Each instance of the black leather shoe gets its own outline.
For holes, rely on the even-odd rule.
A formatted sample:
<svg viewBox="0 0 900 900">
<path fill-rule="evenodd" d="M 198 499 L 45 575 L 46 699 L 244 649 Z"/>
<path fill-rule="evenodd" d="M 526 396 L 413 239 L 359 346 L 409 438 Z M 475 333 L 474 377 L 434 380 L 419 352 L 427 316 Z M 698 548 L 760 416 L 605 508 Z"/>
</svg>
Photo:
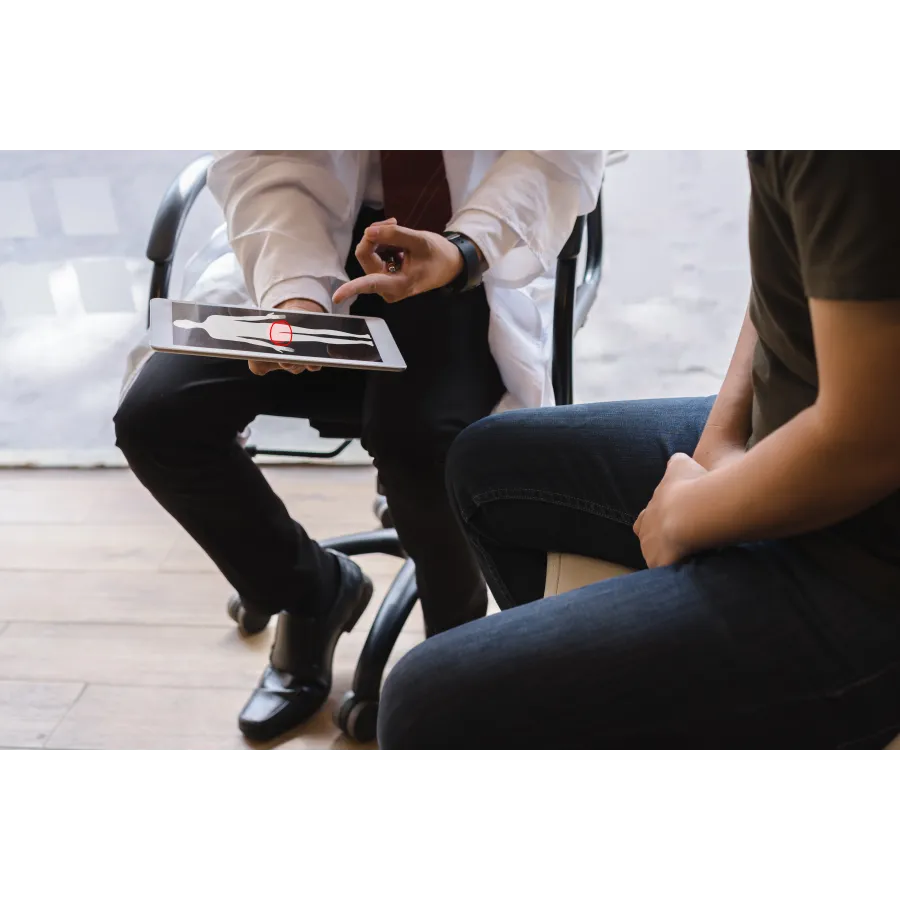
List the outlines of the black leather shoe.
<svg viewBox="0 0 900 900">
<path fill-rule="evenodd" d="M 274 740 L 312 717 L 327 700 L 332 684 L 332 664 L 336 644 L 341 634 L 353 628 L 365 610 L 373 594 L 373 585 L 356 563 L 346 556 L 335 551 L 329 551 L 338 559 L 340 573 L 340 586 L 332 607 L 316 619 L 282 612 L 279 616 L 269 664 L 266 668 L 258 686 L 239 715 L 238 723 L 241 731 L 248 739 L 262 742 Z"/>
</svg>

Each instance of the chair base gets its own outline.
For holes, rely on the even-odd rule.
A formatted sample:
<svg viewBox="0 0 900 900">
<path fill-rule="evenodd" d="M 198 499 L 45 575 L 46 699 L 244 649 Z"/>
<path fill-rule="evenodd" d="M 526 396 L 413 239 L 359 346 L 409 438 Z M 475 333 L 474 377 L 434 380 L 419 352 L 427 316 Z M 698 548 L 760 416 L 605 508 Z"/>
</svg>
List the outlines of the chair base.
<svg viewBox="0 0 900 900">
<path fill-rule="evenodd" d="M 270 615 L 251 612 L 244 604 L 240 595 L 234 594 L 228 601 L 226 609 L 230 618 L 238 625 L 238 629 L 242 636 L 249 637 L 260 633 L 266 629 L 271 619 Z"/>
</svg>

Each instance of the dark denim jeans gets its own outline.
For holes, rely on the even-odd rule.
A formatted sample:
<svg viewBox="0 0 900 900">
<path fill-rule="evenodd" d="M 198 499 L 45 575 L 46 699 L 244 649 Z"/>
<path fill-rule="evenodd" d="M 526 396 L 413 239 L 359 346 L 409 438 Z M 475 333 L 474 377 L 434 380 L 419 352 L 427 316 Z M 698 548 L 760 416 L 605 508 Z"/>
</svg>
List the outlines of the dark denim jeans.
<svg viewBox="0 0 900 900">
<path fill-rule="evenodd" d="M 791 541 L 752 543 L 705 553 L 666 568 L 646 570 L 631 526 L 661 478 L 670 454 L 694 450 L 713 400 L 712 398 L 611 403 L 515 412 L 492 417 L 466 429 L 452 448 L 448 465 L 449 488 L 502 612 L 430 639 L 401 660 L 386 683 L 378 723 L 382 748 L 881 748 L 900 730 L 900 597 L 863 594 L 833 580 Z M 542 600 L 548 550 L 605 558 L 641 571 Z"/>
</svg>

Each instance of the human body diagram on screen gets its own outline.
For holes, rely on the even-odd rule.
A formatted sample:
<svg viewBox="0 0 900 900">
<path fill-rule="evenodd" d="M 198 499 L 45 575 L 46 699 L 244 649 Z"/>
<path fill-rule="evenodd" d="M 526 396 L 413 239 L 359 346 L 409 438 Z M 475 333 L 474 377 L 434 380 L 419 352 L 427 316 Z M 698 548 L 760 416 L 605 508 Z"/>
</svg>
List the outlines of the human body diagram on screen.
<svg viewBox="0 0 900 900">
<path fill-rule="evenodd" d="M 291 342 L 318 343 L 333 345 L 358 345 L 375 347 L 371 337 L 327 329 L 312 329 L 290 324 L 280 313 L 274 312 L 263 316 L 232 316 L 211 314 L 202 321 L 181 319 L 173 322 L 174 327 L 185 329 L 203 329 L 211 337 L 217 340 L 252 345 L 282 353 L 292 353 Z"/>
</svg>

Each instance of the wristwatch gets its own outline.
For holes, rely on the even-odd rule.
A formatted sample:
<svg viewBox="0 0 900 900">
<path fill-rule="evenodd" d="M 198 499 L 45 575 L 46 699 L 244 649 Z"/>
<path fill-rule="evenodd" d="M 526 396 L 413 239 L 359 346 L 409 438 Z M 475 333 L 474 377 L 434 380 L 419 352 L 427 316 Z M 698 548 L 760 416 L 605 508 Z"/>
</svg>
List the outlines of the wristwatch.
<svg viewBox="0 0 900 900">
<path fill-rule="evenodd" d="M 458 232 L 446 232 L 442 235 L 457 247 L 463 259 L 463 266 L 458 276 L 442 289 L 448 293 L 462 293 L 473 289 L 481 285 L 483 276 L 488 267 L 488 263 L 481 255 L 475 243 L 464 235 Z"/>
</svg>

